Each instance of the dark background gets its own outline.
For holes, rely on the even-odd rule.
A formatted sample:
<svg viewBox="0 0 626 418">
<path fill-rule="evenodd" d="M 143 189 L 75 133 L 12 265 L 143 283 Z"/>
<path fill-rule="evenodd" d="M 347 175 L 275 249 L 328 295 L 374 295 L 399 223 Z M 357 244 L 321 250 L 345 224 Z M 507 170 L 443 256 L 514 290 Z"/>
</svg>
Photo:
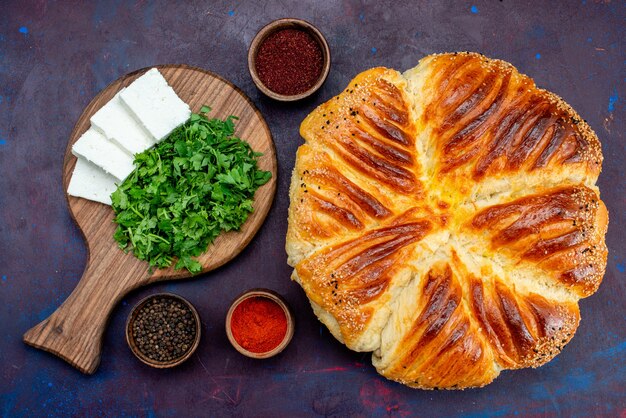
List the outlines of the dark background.
<svg viewBox="0 0 626 418">
<path fill-rule="evenodd" d="M 117 416 L 278 415 L 459 415 L 463 416 L 540 415 L 624 415 L 626 411 L 626 289 L 624 149 L 624 36 L 625 2 L 615 1 L 480 1 L 472 2 L 318 1 L 82 2 L 0 1 L 0 416 L 113 415 Z M 604 281 L 597 294 L 581 302 L 582 323 L 573 341 L 550 364 L 535 370 L 506 371 L 488 388 L 458 392 L 432 392 L 409 389 L 378 376 L 370 363 L 370 355 L 351 352 L 331 337 L 315 318 L 301 289 L 290 281 L 284 248 L 288 202 L 288 183 L 297 147 L 303 142 L 298 133 L 299 123 L 315 106 L 336 94 L 361 70 L 382 65 L 405 71 L 426 54 L 467 49 L 509 61 L 536 80 L 537 84 L 559 94 L 585 118 L 601 138 L 605 160 L 599 184 L 610 213 L 608 265 Z M 278 190 L 270 215 L 252 243 L 229 265 L 193 280 L 155 285 L 132 293 L 115 309 L 105 336 L 102 363 L 95 376 L 85 376 L 61 360 L 21 343 L 23 332 L 49 315 L 70 293 L 82 274 L 87 253 L 80 234 L 71 220 L 61 184 L 63 154 L 74 123 L 95 94 L 117 78 L 138 68 L 167 63 L 182 63 L 206 68 L 227 78 L 247 93 L 265 116 L 275 139 L 279 162 Z M 327 81 L 317 96 L 298 104 L 279 104 L 261 96 L 253 85 L 246 66 L 247 47 L 257 30 L 270 21 L 282 17 L 300 17 L 315 23 L 326 36 L 332 51 L 332 69 Z M 203 337 L 197 353 L 184 365 L 172 370 L 152 370 L 132 357 L 124 339 L 124 323 L 131 306 L 144 296 L 161 290 L 181 294 L 196 305 L 203 321 Z M 222 322 L 230 301 L 248 287 L 269 287 L 283 294 L 296 310 L 297 334 L 285 352 L 272 360 L 256 361 L 242 357 L 227 342 Z"/>
</svg>

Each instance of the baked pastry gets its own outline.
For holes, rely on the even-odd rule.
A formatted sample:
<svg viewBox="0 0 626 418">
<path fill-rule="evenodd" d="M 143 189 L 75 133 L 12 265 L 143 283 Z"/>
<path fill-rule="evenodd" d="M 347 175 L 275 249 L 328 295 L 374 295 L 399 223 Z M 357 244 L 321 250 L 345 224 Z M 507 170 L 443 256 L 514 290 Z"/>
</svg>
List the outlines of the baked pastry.
<svg viewBox="0 0 626 418">
<path fill-rule="evenodd" d="M 595 184 L 601 169 L 602 156 L 599 140 L 584 120 L 558 96 L 536 87 L 532 79 L 519 73 L 511 64 L 472 53 L 429 55 L 403 74 L 387 68 L 375 68 L 359 74 L 342 93 L 315 109 L 301 124 L 300 132 L 306 143 L 299 148 L 292 178 L 286 248 L 293 275 L 310 300 L 315 313 L 337 339 L 355 351 L 373 351 L 373 364 L 381 375 L 407 385 L 423 389 L 480 387 L 489 383 L 503 370 L 539 366 L 551 360 L 571 339 L 580 321 L 578 300 L 596 292 L 605 271 L 607 251 L 604 240 L 609 216 Z"/>
</svg>

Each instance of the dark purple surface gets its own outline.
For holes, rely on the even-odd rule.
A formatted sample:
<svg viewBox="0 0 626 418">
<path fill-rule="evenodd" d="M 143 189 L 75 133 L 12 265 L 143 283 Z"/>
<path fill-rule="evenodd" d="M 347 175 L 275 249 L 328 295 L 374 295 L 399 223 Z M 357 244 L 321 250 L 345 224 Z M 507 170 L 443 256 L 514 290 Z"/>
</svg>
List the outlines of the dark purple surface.
<svg viewBox="0 0 626 418">
<path fill-rule="evenodd" d="M 77 415 L 151 416 L 155 415 L 463 415 L 626 415 L 626 272 L 624 148 L 624 2 L 615 1 L 544 1 L 411 2 L 293 2 L 291 7 L 280 1 L 158 3 L 117 1 L 85 2 L 83 6 L 52 2 L 0 0 L 0 416 Z M 428 53 L 470 49 L 509 61 L 534 78 L 538 85 L 558 93 L 586 119 L 601 138 L 605 159 L 599 185 L 610 212 L 608 268 L 603 283 L 596 295 L 581 302 L 582 323 L 573 341 L 550 364 L 535 370 L 508 371 L 486 388 L 461 392 L 431 392 L 412 390 L 379 377 L 371 365 L 369 354 L 352 353 L 334 340 L 314 316 L 301 289 L 290 281 L 284 246 L 288 201 L 288 184 L 296 149 L 302 142 L 297 130 L 301 119 L 317 105 L 339 92 L 356 73 L 379 64 L 404 71 Z M 155 285 L 132 293 L 115 309 L 105 336 L 102 364 L 95 375 L 86 377 L 61 360 L 21 343 L 23 332 L 49 315 L 70 293 L 82 274 L 87 251 L 70 217 L 60 181 L 63 155 L 71 129 L 85 106 L 107 84 L 131 70 L 162 63 L 184 63 L 209 69 L 227 78 L 249 95 L 265 116 L 274 136 L 279 160 L 278 191 L 269 217 L 252 243 L 232 263 L 199 279 Z M 260 96 L 245 67 L 247 47 L 258 28 L 279 17 L 300 17 L 315 23 L 327 37 L 332 51 L 332 72 L 319 94 L 303 103 L 282 105 Z M 152 370 L 135 359 L 124 341 L 124 323 L 131 306 L 142 297 L 159 290 L 181 294 L 195 304 L 203 320 L 203 337 L 197 353 L 187 363 L 173 370 Z M 222 324 L 230 301 L 249 287 L 268 287 L 281 292 L 294 307 L 298 329 L 286 352 L 271 360 L 256 361 L 242 357 L 228 344 Z"/>
</svg>

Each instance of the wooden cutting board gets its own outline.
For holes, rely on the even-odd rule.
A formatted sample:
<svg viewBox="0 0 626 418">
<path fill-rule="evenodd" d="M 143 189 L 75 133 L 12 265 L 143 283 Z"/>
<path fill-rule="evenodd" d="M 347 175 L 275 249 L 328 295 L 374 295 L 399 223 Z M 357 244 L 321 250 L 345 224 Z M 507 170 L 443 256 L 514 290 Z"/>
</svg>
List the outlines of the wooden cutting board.
<svg viewBox="0 0 626 418">
<path fill-rule="evenodd" d="M 162 269 L 150 274 L 148 264 L 119 249 L 112 236 L 117 226 L 113 222 L 114 213 L 110 206 L 67 195 L 68 206 L 73 218 L 83 234 L 88 248 L 87 264 L 80 282 L 65 302 L 49 317 L 24 334 L 24 341 L 28 344 L 59 356 L 83 372 L 93 374 L 99 365 L 103 334 L 110 314 L 117 303 L 131 290 L 153 282 L 186 278 L 190 276 L 186 270 Z M 249 143 L 254 150 L 264 154 L 259 160 L 260 169 L 271 171 L 272 179 L 256 191 L 254 198 L 254 211 L 238 232 L 222 233 L 199 259 L 203 266 L 203 273 L 212 270 L 230 261 L 249 243 L 263 222 L 271 206 L 276 188 L 277 165 L 274 145 L 269 128 L 260 113 L 243 92 L 222 78 L 208 71 L 184 65 L 165 65 L 157 67 L 182 100 L 189 104 L 193 112 L 198 112 L 203 105 L 211 107 L 210 117 L 224 118 L 234 114 L 240 118 L 236 124 L 236 135 Z M 115 81 L 98 94 L 86 108 L 73 129 L 65 154 L 63 169 L 63 186 L 66 191 L 77 159 L 71 153 L 71 147 L 90 126 L 89 118 L 106 103 L 122 88 L 127 86 L 149 68 L 145 68 L 129 74 Z"/>
</svg>

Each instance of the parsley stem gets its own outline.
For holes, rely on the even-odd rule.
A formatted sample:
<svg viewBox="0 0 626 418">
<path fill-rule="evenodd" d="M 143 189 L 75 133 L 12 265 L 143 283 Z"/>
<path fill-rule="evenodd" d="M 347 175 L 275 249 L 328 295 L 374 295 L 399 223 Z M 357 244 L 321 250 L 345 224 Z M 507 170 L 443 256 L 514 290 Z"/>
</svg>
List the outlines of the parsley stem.
<svg viewBox="0 0 626 418">
<path fill-rule="evenodd" d="M 127 229 L 128 235 L 130 239 L 131 243 L 134 249 L 135 247 L 135 242 L 132 230 L 129 226 Z"/>
<path fill-rule="evenodd" d="M 144 219 L 144 216 L 136 210 L 136 208 L 132 206 L 130 206 L 130 209 L 138 216 L 142 219 Z"/>
<path fill-rule="evenodd" d="M 168 245 L 170 245 L 170 242 L 164 238 L 158 235 L 154 234 L 148 234 L 149 237 L 160 240 Z"/>
</svg>

